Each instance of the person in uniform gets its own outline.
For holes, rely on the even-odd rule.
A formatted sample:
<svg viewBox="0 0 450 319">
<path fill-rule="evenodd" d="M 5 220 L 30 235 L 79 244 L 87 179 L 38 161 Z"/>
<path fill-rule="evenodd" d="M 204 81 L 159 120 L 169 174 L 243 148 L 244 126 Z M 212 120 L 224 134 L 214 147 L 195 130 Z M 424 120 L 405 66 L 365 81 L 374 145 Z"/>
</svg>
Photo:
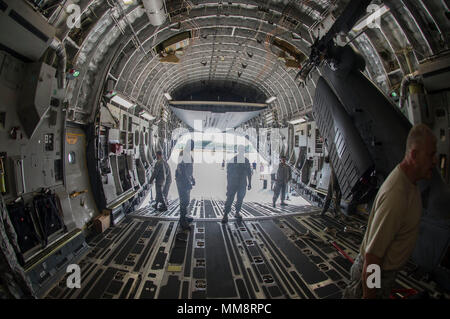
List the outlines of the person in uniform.
<svg viewBox="0 0 450 319">
<path fill-rule="evenodd" d="M 405 156 L 401 163 L 396 166 L 381 186 L 375 198 L 371 211 L 366 231 L 357 257 L 350 270 L 351 281 L 344 292 L 343 298 L 360 298 L 371 299 L 376 298 L 387 299 L 390 295 L 398 273 L 409 258 L 416 244 L 422 211 L 421 195 L 416 182 L 425 179 L 431 179 L 433 170 L 437 163 L 436 148 L 437 139 L 426 125 L 418 124 L 411 129 L 407 139 Z M 380 287 L 368 288 L 367 280 L 373 274 L 366 268 L 371 265 L 377 265 L 380 270 Z"/>
<path fill-rule="evenodd" d="M 193 218 L 187 216 L 189 203 L 190 203 L 190 193 L 193 186 L 195 186 L 195 180 L 193 176 L 193 158 L 190 152 L 194 149 L 194 144 L 192 140 L 189 140 L 186 144 L 185 148 L 180 152 L 178 162 L 177 168 L 175 173 L 175 177 L 179 196 L 180 204 L 180 217 L 179 221 L 182 229 L 188 229 L 190 224 L 193 220 Z"/>
<path fill-rule="evenodd" d="M 240 214 L 241 206 L 247 190 L 251 190 L 251 182 L 252 172 L 249 160 L 245 156 L 245 145 L 238 145 L 238 154 L 227 163 L 227 192 L 226 194 L 227 198 L 225 203 L 224 212 L 222 223 L 228 223 L 228 214 L 231 210 L 231 206 L 237 194 L 237 199 L 235 205 L 235 216 L 238 220 L 242 220 L 242 216 Z M 248 179 L 248 185 L 246 184 Z"/>
<path fill-rule="evenodd" d="M 288 184 L 291 179 L 292 175 L 291 174 L 291 169 L 286 163 L 286 158 L 285 156 L 281 156 L 281 161 L 277 171 L 277 176 L 276 176 L 274 193 L 273 200 L 273 207 L 276 207 L 276 203 L 281 191 L 281 205 L 283 206 L 287 206 L 287 204 L 283 201 L 285 201 L 286 189 Z"/>
<path fill-rule="evenodd" d="M 166 172 L 163 158 L 162 157 L 162 152 L 158 150 L 156 153 L 157 159 L 153 172 L 150 179 L 150 185 L 155 181 L 155 188 L 156 194 L 155 203 L 153 207 L 161 211 L 166 211 L 167 209 L 166 202 L 164 197 L 163 188 L 165 184 L 166 178 Z M 158 204 L 161 203 L 161 207 L 158 209 Z"/>
</svg>

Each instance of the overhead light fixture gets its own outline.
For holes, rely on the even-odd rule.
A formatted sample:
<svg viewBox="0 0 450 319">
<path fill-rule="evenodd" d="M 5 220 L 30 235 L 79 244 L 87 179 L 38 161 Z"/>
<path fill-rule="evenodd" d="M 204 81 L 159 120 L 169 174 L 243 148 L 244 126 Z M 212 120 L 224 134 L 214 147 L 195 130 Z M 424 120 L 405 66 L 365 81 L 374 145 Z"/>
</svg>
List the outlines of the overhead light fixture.
<svg viewBox="0 0 450 319">
<path fill-rule="evenodd" d="M 272 103 L 273 102 L 278 98 L 273 96 L 269 98 L 268 98 L 265 103 L 268 104 Z"/>
<path fill-rule="evenodd" d="M 294 125 L 306 122 L 307 121 L 303 118 L 300 118 L 295 120 L 289 121 L 288 122 L 289 124 Z"/>
<path fill-rule="evenodd" d="M 153 116 L 146 111 L 142 111 L 140 114 L 140 116 L 141 116 L 149 121 L 151 121 L 155 119 L 156 117 Z"/>
<path fill-rule="evenodd" d="M 136 105 L 136 104 L 131 102 L 128 100 L 123 96 L 119 94 L 117 94 L 111 98 L 111 101 L 121 106 L 122 106 L 127 109 L 132 107 Z"/>
<path fill-rule="evenodd" d="M 134 3 L 134 0 L 122 0 L 125 5 L 130 5 Z"/>
<path fill-rule="evenodd" d="M 385 5 L 380 7 L 371 14 L 365 18 L 364 18 L 355 26 L 351 29 L 355 32 L 358 32 L 362 30 L 370 25 L 375 24 L 376 20 L 381 18 L 382 16 L 388 12 L 389 12 L 389 8 Z"/>
<path fill-rule="evenodd" d="M 171 101 L 172 99 L 171 95 L 168 93 L 164 93 L 164 97 L 165 96 L 167 100 Z"/>
</svg>

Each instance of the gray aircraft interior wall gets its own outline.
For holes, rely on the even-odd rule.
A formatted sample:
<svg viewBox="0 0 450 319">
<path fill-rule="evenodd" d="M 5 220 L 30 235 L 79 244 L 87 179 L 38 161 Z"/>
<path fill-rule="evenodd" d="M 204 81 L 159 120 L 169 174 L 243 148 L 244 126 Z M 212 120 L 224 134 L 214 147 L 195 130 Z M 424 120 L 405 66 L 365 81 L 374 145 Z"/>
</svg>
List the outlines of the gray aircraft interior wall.
<svg viewBox="0 0 450 319">
<path fill-rule="evenodd" d="M 28 94 L 33 97 L 33 92 L 24 92 L 21 84 L 28 73 L 24 72 L 29 66 L 34 67 L 36 63 L 25 63 L 4 52 L 0 52 L 0 94 L 2 98 L 0 102 L 0 112 L 3 120 L 0 126 L 0 150 L 5 166 L 5 173 L 6 191 L 3 195 L 6 202 L 10 202 L 20 196 L 24 199 L 25 204 L 32 206 L 33 197 L 44 188 L 50 189 L 58 195 L 61 206 L 65 225 L 68 233 L 77 228 L 83 228 L 88 221 L 97 214 L 95 204 L 89 192 L 81 195 L 74 199 L 70 199 L 70 194 L 76 191 L 89 190 L 90 185 L 86 177 L 87 175 L 83 132 L 79 129 L 65 128 L 65 109 L 60 103 L 56 103 L 58 91 L 55 77 L 42 77 L 41 85 L 50 87 L 51 95 L 44 99 L 51 103 L 47 105 L 39 105 L 47 111 L 42 112 L 31 138 L 26 134 L 20 117 L 27 117 L 27 110 L 17 107 L 23 99 L 21 95 Z M 40 252 L 43 247 L 37 246 L 24 253 L 25 261 Z M 49 237 L 48 245 L 60 239 L 65 235 L 60 232 Z M 68 164 L 68 153 L 73 152 L 77 160 L 75 164 Z M 77 134 L 77 143 L 69 144 L 67 140 L 74 141 L 68 134 Z"/>
<path fill-rule="evenodd" d="M 101 174 L 103 190 L 107 205 L 114 203 L 121 195 L 125 195 L 142 188 L 148 183 L 149 175 L 147 171 L 150 166 L 150 160 L 151 156 L 150 151 L 150 125 L 148 121 L 137 116 L 127 110 L 124 110 L 111 104 L 108 104 L 100 108 L 100 117 L 101 137 L 104 137 L 102 144 L 107 154 L 104 154 L 105 164 L 102 165 L 106 172 Z M 110 144 L 121 144 L 123 148 L 123 153 L 119 155 L 110 151 Z"/>
<path fill-rule="evenodd" d="M 309 121 L 302 123 L 293 125 L 289 128 L 293 130 L 293 150 L 294 156 L 292 165 L 294 169 L 293 175 L 295 181 L 299 184 L 304 184 L 303 187 L 313 190 L 316 190 L 322 194 L 327 190 L 330 177 L 330 167 L 328 163 L 325 163 L 324 159 L 328 154 L 323 138 L 318 130 L 316 121 Z"/>
<path fill-rule="evenodd" d="M 1 152 L 6 153 L 7 173 L 7 191 L 4 198 L 12 198 L 18 195 L 31 193 L 43 187 L 54 187 L 63 184 L 61 161 L 64 155 L 62 147 L 64 115 L 61 107 L 51 107 L 44 115 L 40 124 L 32 138 L 29 139 L 19 118 L 25 115 L 24 111 L 18 112 L 18 105 L 22 94 L 20 84 L 24 75 L 22 71 L 27 68 L 26 64 L 7 54 L 0 52 L 0 93 L 2 97 L 0 101 L 0 110 L 3 114 L 4 122 L 0 127 L 0 140 L 2 147 Z M 56 83 L 54 78 L 45 80 L 55 87 Z"/>
<path fill-rule="evenodd" d="M 98 209 L 104 213 L 110 214 L 112 225 L 116 224 L 129 212 L 136 208 L 145 198 L 150 190 L 149 181 L 156 150 L 161 149 L 165 154 L 169 154 L 171 150 L 166 138 L 160 138 L 160 127 L 156 125 L 151 125 L 149 120 L 140 117 L 141 112 L 132 107 L 128 109 L 102 101 L 99 106 L 99 115 L 91 126 L 92 140 L 88 149 L 87 157 L 89 158 L 89 171 L 91 182 L 94 188 L 95 197 Z"/>
<path fill-rule="evenodd" d="M 93 140 L 87 127 L 66 121 L 66 105 L 62 103 L 61 92 L 57 85 L 56 70 L 47 64 L 34 62 L 26 63 L 4 52 L 0 51 L 0 128 L 0 151 L 5 167 L 5 176 L 6 192 L 2 194 L 6 202 L 11 202 L 19 197 L 23 198 L 26 206 L 33 207 L 33 198 L 44 188 L 55 192 L 61 206 L 61 212 L 66 228 L 51 235 L 45 247 L 39 244 L 23 253 L 27 269 L 34 269 L 29 273 L 37 290 L 45 289 L 37 282 L 42 280 L 39 274 L 35 275 L 35 270 L 45 266 L 34 264 L 42 257 L 54 259 L 59 257 L 53 254 L 48 255 L 48 249 L 70 237 L 78 242 L 83 239 L 74 237 L 73 233 L 86 229 L 105 207 L 98 207 L 95 196 L 98 184 L 93 184 L 88 165 L 93 162 L 87 153 L 90 149 L 87 145 Z M 120 125 L 117 129 L 117 137 L 124 146 L 122 154 L 116 156 L 108 153 L 109 141 L 105 140 L 107 155 L 110 159 L 107 164 L 111 172 L 102 176 L 106 200 L 116 211 L 129 206 L 138 197 L 141 201 L 149 190 L 148 183 L 154 152 L 150 142 L 166 142 L 158 138 L 158 126 L 153 126 L 156 131 L 152 132 L 149 121 L 133 114 L 134 110 L 127 112 L 110 104 L 111 112 L 100 112 L 102 121 L 111 127 L 115 126 L 114 113 L 119 119 Z M 75 255 L 67 248 L 62 254 L 66 261 Z M 123 194 L 124 175 L 129 183 L 129 193 Z M 123 127 L 122 118 L 126 113 L 126 127 Z M 56 271 L 50 267 L 42 275 Z M 171 149 L 163 146 L 167 153 Z"/>
<path fill-rule="evenodd" d="M 99 214 L 96 206 L 91 187 L 87 168 L 86 149 L 86 134 L 81 128 L 73 127 L 66 127 L 65 137 L 65 157 L 65 190 L 68 195 L 83 191 L 88 191 L 74 198 L 69 197 L 71 210 L 76 227 L 82 229 L 91 219 Z M 75 161 L 69 162 L 69 154 L 74 154 Z"/>
</svg>

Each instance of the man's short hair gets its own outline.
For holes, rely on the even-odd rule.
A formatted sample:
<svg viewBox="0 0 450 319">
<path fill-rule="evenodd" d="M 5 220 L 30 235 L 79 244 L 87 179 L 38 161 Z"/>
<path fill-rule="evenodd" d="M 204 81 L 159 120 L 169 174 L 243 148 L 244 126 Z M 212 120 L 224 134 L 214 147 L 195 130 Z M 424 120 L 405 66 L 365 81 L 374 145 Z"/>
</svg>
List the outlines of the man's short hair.
<svg viewBox="0 0 450 319">
<path fill-rule="evenodd" d="M 283 155 L 279 158 L 282 159 L 286 159 L 286 157 L 287 156 Z"/>
<path fill-rule="evenodd" d="M 162 156 L 162 151 L 158 150 L 157 152 L 156 150 L 156 155 Z"/>
<path fill-rule="evenodd" d="M 408 135 L 406 145 L 406 153 L 409 153 L 414 146 L 416 146 L 423 147 L 427 141 L 428 136 L 432 138 L 435 143 L 436 139 L 436 138 L 431 130 L 427 125 L 423 124 L 418 124 L 414 126 L 413 126 Z"/>
</svg>

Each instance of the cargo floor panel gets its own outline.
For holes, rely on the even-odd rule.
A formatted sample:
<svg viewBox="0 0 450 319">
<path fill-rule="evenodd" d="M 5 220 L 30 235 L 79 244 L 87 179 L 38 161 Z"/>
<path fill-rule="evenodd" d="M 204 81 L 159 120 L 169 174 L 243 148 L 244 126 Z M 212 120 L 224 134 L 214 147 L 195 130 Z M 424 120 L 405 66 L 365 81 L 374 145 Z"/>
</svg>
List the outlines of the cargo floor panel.
<svg viewBox="0 0 450 319">
<path fill-rule="evenodd" d="M 229 298 L 238 297 L 234 281 L 228 256 L 226 253 L 225 242 L 221 230 L 221 226 L 216 222 L 205 223 L 206 251 L 206 266 L 207 296 L 214 298 Z"/>
<path fill-rule="evenodd" d="M 335 242 L 351 257 L 356 256 L 362 238 L 345 233 L 341 230 L 347 225 L 356 229 L 365 223 L 365 218 L 347 217 L 335 220 L 330 217 L 319 217 L 320 209 L 312 206 L 292 206 L 272 208 L 270 203 L 244 202 L 242 213 L 244 217 L 242 222 L 236 221 L 232 210 L 228 224 L 221 224 L 224 201 L 206 198 L 191 200 L 190 208 L 194 221 L 189 230 L 182 230 L 179 226 L 179 200 L 170 201 L 168 212 L 158 212 L 148 206 L 127 215 L 116 225 L 108 229 L 104 233 L 90 238 L 88 251 L 78 263 L 81 270 L 81 289 L 69 289 L 66 284 L 68 273 L 55 280 L 56 284 L 49 288 L 45 298 L 52 299 L 76 298 L 97 299 L 137 298 L 144 299 L 189 298 L 195 299 L 214 298 L 239 298 L 262 299 L 266 298 L 333 299 L 341 298 L 344 287 L 348 283 L 351 264 L 330 242 Z M 434 284 L 420 279 L 424 276 L 406 276 L 402 274 L 396 284 L 401 288 L 412 288 L 431 294 L 435 292 Z M 338 230 L 336 234 L 324 231 L 326 227 Z M 409 263 L 409 268 L 414 269 L 414 264 Z"/>
</svg>

